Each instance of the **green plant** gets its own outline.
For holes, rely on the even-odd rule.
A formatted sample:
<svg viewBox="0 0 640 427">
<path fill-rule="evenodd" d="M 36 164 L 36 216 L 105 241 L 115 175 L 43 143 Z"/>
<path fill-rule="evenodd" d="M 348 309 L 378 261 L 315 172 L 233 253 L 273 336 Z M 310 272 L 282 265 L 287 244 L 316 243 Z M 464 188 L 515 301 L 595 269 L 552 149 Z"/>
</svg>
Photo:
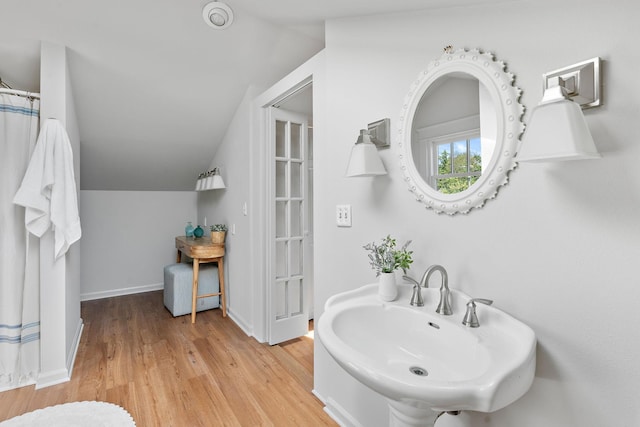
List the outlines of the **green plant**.
<svg viewBox="0 0 640 427">
<path fill-rule="evenodd" d="M 412 256 L 413 252 L 406 249 L 412 241 L 407 241 L 400 249 L 396 249 L 396 240 L 389 235 L 384 238 L 380 244 L 373 242 L 362 247 L 370 252 L 368 256 L 372 267 L 378 276 L 382 273 L 391 273 L 398 269 L 402 269 L 405 274 L 410 265 L 413 261 Z"/>
<path fill-rule="evenodd" d="M 215 231 L 222 232 L 226 232 L 228 229 L 226 224 L 215 224 L 210 226 L 210 230 L 213 232 L 217 232 Z"/>
</svg>

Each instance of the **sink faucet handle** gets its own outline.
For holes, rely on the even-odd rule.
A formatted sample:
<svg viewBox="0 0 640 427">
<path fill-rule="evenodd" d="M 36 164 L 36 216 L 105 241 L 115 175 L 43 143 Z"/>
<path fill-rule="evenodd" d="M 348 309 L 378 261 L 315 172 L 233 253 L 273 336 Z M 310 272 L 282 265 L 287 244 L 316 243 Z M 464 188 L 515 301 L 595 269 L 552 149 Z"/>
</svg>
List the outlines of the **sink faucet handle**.
<svg viewBox="0 0 640 427">
<path fill-rule="evenodd" d="M 412 296 L 410 301 L 410 305 L 420 307 L 424 306 L 424 302 L 422 296 L 420 283 L 408 275 L 403 275 L 403 279 L 414 284 Z"/>
<path fill-rule="evenodd" d="M 412 276 L 404 275 L 401 277 L 406 281 L 414 284 L 414 286 L 415 286 L 419 285 L 419 282 L 411 277 Z"/>
<path fill-rule="evenodd" d="M 464 317 L 462 321 L 462 324 L 469 327 L 476 328 L 480 326 L 477 316 L 476 311 L 476 302 L 488 305 L 490 305 L 494 302 L 492 300 L 480 298 L 472 298 L 467 304 L 467 309 Z"/>
<path fill-rule="evenodd" d="M 467 305 L 470 303 L 474 305 L 475 305 L 475 302 L 481 303 L 487 305 L 491 305 L 493 302 L 493 300 L 486 299 L 482 298 L 472 298 Z"/>
</svg>

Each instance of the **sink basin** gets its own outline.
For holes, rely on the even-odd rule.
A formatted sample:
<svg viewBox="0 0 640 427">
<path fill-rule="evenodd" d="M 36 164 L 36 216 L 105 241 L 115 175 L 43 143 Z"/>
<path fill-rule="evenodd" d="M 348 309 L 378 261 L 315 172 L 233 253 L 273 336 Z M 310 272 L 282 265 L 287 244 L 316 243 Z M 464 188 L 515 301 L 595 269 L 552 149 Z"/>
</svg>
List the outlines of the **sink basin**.
<svg viewBox="0 0 640 427">
<path fill-rule="evenodd" d="M 490 412 L 503 408 L 521 397 L 529 388 L 534 378 L 536 337 L 531 328 L 496 307 L 478 304 L 477 311 L 481 327 L 471 328 L 461 324 L 470 297 L 452 288 L 451 297 L 453 315 L 445 316 L 435 312 L 440 297 L 438 289 L 423 289 L 424 307 L 409 306 L 412 289 L 411 285 L 400 285 L 397 300 L 383 303 L 377 296 L 377 283 L 330 297 L 316 327 L 318 336 L 327 350 L 342 368 L 359 381 L 388 399 L 393 412 L 402 412 L 422 410 L 422 422 L 429 424 L 425 417 L 435 421 L 434 415 L 444 411 L 472 410 Z M 403 425 L 397 421 L 392 425 Z"/>
</svg>

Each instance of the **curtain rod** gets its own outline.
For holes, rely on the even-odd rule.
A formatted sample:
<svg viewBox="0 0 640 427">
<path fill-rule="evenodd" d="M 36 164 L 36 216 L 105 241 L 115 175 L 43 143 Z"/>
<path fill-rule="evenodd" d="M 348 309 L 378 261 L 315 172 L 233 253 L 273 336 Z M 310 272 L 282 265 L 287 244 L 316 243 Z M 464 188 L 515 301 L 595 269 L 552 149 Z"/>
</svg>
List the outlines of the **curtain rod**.
<svg viewBox="0 0 640 427">
<path fill-rule="evenodd" d="M 5 82 L 4 82 L 0 76 L 0 94 L 4 93 L 7 94 L 25 97 L 35 99 L 40 99 L 40 94 L 26 91 L 18 90 L 14 89 Z"/>
<path fill-rule="evenodd" d="M 20 96 L 28 98 L 40 99 L 40 94 L 38 93 L 31 92 L 12 89 L 4 88 L 5 87 L 0 87 L 0 94 L 6 94 Z"/>
</svg>

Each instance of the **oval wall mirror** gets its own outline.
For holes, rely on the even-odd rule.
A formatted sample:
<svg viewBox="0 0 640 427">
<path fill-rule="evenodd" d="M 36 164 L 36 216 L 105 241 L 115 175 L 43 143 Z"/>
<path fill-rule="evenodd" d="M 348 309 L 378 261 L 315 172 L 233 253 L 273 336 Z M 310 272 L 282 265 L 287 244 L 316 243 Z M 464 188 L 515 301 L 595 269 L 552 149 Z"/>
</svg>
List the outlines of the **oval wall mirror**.
<svg viewBox="0 0 640 427">
<path fill-rule="evenodd" d="M 399 140 L 401 167 L 405 180 L 418 200 L 434 211 L 447 214 L 468 213 L 471 209 L 482 207 L 486 201 L 495 197 L 500 187 L 508 182 L 508 173 L 516 167 L 515 156 L 519 139 L 524 129 L 521 119 L 525 108 L 518 102 L 522 91 L 515 86 L 513 74 L 505 72 L 505 63 L 495 60 L 492 54 L 475 50 L 460 49 L 455 51 L 447 51 L 439 58 L 431 62 L 412 85 L 403 105 L 400 117 Z"/>
</svg>

